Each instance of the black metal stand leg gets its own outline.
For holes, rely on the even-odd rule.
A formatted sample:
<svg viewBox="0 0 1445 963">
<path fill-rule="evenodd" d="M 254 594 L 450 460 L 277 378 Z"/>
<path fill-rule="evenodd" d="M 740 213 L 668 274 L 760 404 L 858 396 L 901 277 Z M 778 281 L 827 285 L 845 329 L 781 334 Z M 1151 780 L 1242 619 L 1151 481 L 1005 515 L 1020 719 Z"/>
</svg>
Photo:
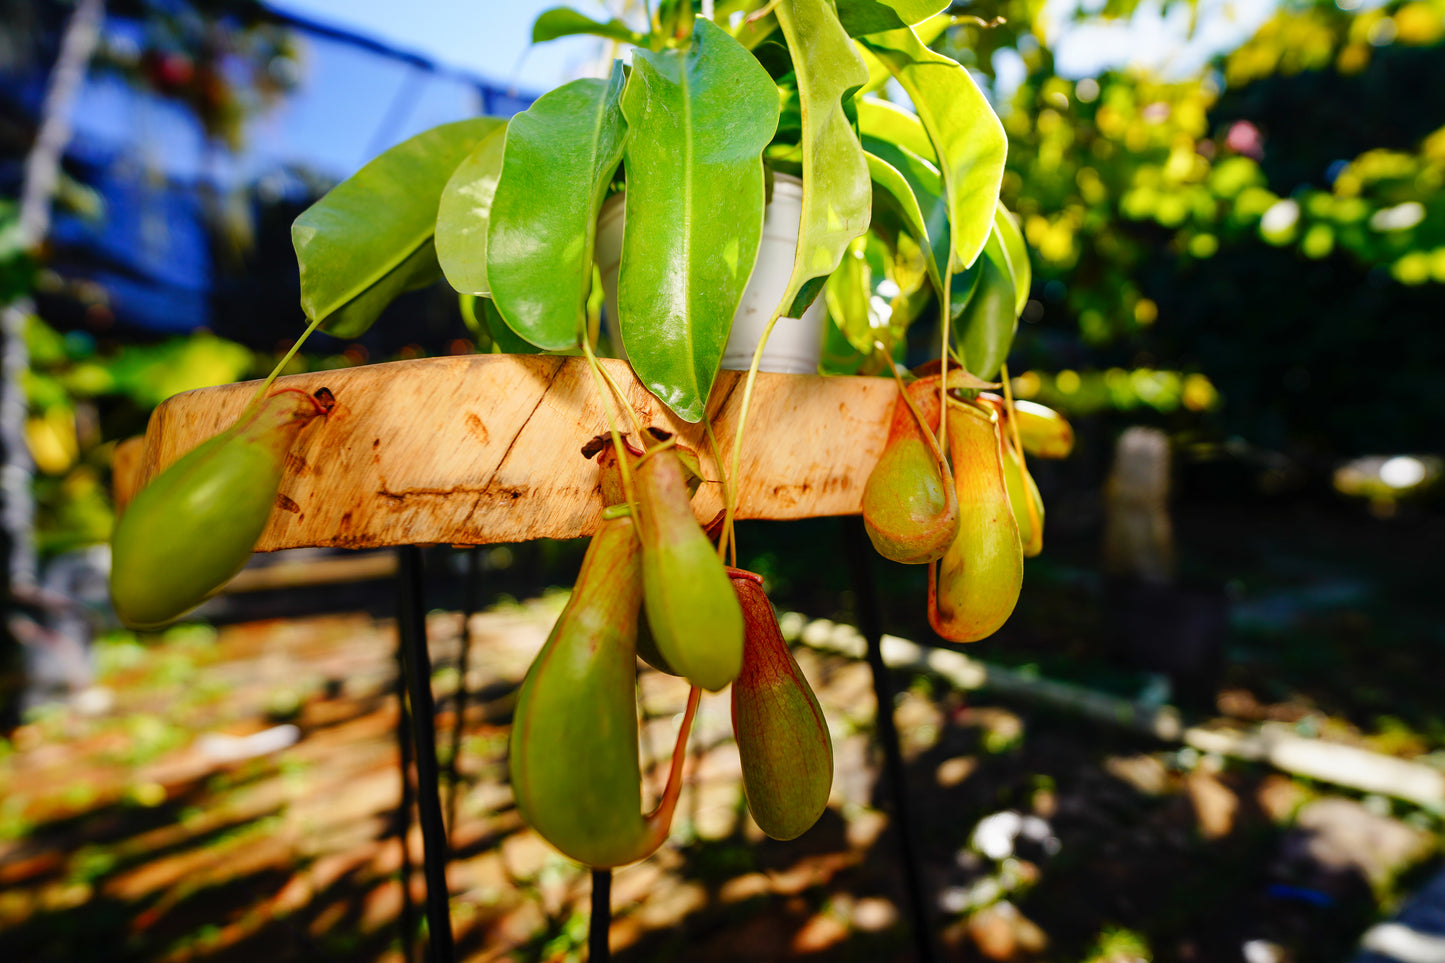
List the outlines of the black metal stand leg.
<svg viewBox="0 0 1445 963">
<path fill-rule="evenodd" d="M 431 688 L 431 662 L 426 641 L 423 565 L 420 550 L 412 545 L 400 548 L 400 607 L 399 632 L 406 663 L 406 675 L 411 704 L 416 753 L 418 811 L 423 835 L 423 860 L 426 883 L 426 912 L 429 935 L 429 958 L 432 963 L 452 963 L 454 956 L 445 868 L 449 856 L 439 793 L 439 769 L 436 756 L 434 706 Z"/>
<path fill-rule="evenodd" d="M 845 539 L 854 588 L 860 629 L 867 642 L 867 660 L 871 669 L 877 705 L 877 733 L 884 752 L 885 774 L 889 787 L 903 870 L 906 897 L 918 960 L 922 963 L 933 963 L 936 959 L 932 926 L 924 895 L 920 864 L 906 787 L 899 739 L 893 716 L 894 688 L 881 654 L 882 630 L 871 569 L 871 548 L 860 517 L 845 518 Z"/>
<path fill-rule="evenodd" d="M 610 899 L 612 876 L 612 870 L 592 870 L 591 912 L 589 926 L 589 963 L 607 963 L 610 959 L 610 942 L 609 938 L 611 918 Z"/>
<path fill-rule="evenodd" d="M 451 734 L 450 753 L 447 766 L 448 797 L 447 804 L 447 827 L 450 835 L 455 833 L 457 801 L 460 794 L 459 763 L 465 715 L 468 700 L 467 677 L 469 670 L 471 640 L 470 621 L 476 608 L 480 585 L 481 553 L 477 548 L 465 549 L 466 564 L 461 605 L 462 623 L 458 661 L 458 676 L 457 687 L 453 700 L 455 720 Z"/>
<path fill-rule="evenodd" d="M 397 671 L 395 689 L 398 706 L 397 738 L 401 781 L 400 796 L 396 818 L 396 832 L 400 849 L 401 906 L 399 920 L 403 958 L 408 963 L 414 960 L 414 941 L 417 935 L 416 909 L 412 899 L 411 886 L 413 867 L 408 842 L 414 799 L 411 771 L 413 762 L 411 723 L 407 694 L 405 663 L 402 644 L 399 637 L 396 652 Z M 398 595 L 398 616 L 402 606 Z"/>
</svg>

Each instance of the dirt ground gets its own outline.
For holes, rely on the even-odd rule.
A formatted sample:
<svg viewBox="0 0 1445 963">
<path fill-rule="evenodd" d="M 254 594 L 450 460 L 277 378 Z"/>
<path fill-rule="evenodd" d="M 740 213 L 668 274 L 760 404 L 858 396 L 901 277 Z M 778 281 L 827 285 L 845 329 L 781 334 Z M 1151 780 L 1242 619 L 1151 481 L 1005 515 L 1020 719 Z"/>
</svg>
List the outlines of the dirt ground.
<svg viewBox="0 0 1445 963">
<path fill-rule="evenodd" d="M 0 959 L 21 961 L 400 960 L 401 850 L 393 833 L 398 795 L 394 624 L 385 617 L 356 613 L 178 628 L 146 641 L 119 634 L 98 649 L 111 705 L 41 714 L 0 746 Z M 950 690 L 935 679 L 899 675 L 895 715 L 902 734 L 908 794 L 939 955 L 945 960 L 1160 961 L 1346 960 L 1361 933 L 1427 873 L 1441 841 L 1441 815 L 1157 742 L 1018 701 Z M 798 656 L 823 705 L 835 743 L 835 776 L 829 809 L 814 829 L 788 844 L 765 839 L 747 815 L 725 695 L 704 698 L 672 840 L 654 857 L 615 873 L 613 952 L 622 961 L 914 960 L 894 821 L 875 736 L 875 700 L 867 664 L 798 647 Z M 1401 534 L 1366 518 L 1325 553 L 1299 517 L 1281 517 L 1202 545 L 1196 568 L 1247 572 L 1231 596 L 1231 640 L 1208 717 L 1289 722 L 1296 730 L 1415 759 L 1441 758 L 1437 625 L 1425 610 L 1376 591 L 1369 544 Z M 475 617 L 448 880 L 460 959 L 564 960 L 584 958 L 590 878 L 521 824 L 506 779 L 506 742 L 515 689 L 562 603 L 556 592 L 522 603 L 502 601 Z M 1001 640 L 969 653 L 1131 696 L 1158 678 L 1081 652 L 1097 636 L 1101 593 L 1083 551 L 1066 540 L 1030 568 L 1025 598 Z M 451 753 L 461 616 L 441 609 L 428 617 L 443 760 Z M 649 670 L 640 674 L 644 758 L 667 754 L 686 692 L 681 682 Z M 1428 526 L 1391 555 L 1410 601 L 1428 586 Z M 420 833 L 412 828 L 410 891 L 421 906 Z M 810 616 L 843 614 L 796 590 L 789 598 Z M 887 571 L 879 579 L 888 602 L 917 588 Z M 1182 536 L 1217 525 L 1207 514 L 1181 520 Z M 1287 558 L 1269 548 L 1276 535 L 1296 546 Z M 1410 645 L 1380 646 L 1384 627 Z M 1322 562 L 1356 554 L 1358 566 Z"/>
</svg>

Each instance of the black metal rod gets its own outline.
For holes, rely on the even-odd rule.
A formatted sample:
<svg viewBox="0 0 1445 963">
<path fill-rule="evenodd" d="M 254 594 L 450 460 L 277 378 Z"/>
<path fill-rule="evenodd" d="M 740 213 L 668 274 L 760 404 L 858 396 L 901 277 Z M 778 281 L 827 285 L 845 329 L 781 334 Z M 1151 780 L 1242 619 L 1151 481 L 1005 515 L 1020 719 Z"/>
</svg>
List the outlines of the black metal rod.
<svg viewBox="0 0 1445 963">
<path fill-rule="evenodd" d="M 920 963 L 933 963 L 937 958 L 930 915 L 926 904 L 916 837 L 911 816 L 899 738 L 893 715 L 894 687 L 881 653 L 882 630 L 871 566 L 871 549 L 861 518 L 849 517 L 844 520 L 846 548 L 851 571 L 860 630 L 867 641 L 867 660 L 871 670 L 877 705 L 877 735 L 884 751 L 885 773 L 891 799 L 905 886 L 905 894 L 912 926 L 917 957 Z"/>
<path fill-rule="evenodd" d="M 610 929 L 611 917 L 610 898 L 612 878 L 612 869 L 599 870 L 593 869 L 592 875 L 591 912 L 589 924 L 589 963 L 610 963 Z"/>
<path fill-rule="evenodd" d="M 460 792 L 459 762 L 468 697 L 467 678 L 469 670 L 471 641 L 470 622 L 477 605 L 480 586 L 481 550 L 475 547 L 464 550 L 466 563 L 461 603 L 462 621 L 457 669 L 458 673 L 457 686 L 453 699 L 454 717 L 447 768 L 448 797 L 447 804 L 447 827 L 450 835 L 455 833 L 457 803 Z"/>
<path fill-rule="evenodd" d="M 399 635 L 396 650 L 396 673 L 395 692 L 398 704 L 397 739 L 401 782 L 399 803 L 395 818 L 395 830 L 400 848 L 401 907 L 399 917 L 403 958 L 408 963 L 414 961 L 414 942 L 417 936 L 416 909 L 412 898 L 411 881 L 414 872 L 408 841 L 414 802 L 414 795 L 411 770 L 413 763 L 411 724 L 407 693 L 405 660 Z M 402 619 L 401 587 L 398 581 L 397 588 L 398 625 Z"/>
<path fill-rule="evenodd" d="M 406 665 L 416 751 L 417 801 L 423 839 L 423 865 L 426 882 L 426 913 L 429 935 L 429 960 L 433 963 L 453 963 L 454 953 L 445 870 L 448 859 L 448 848 L 439 792 L 439 770 L 436 752 L 435 711 L 431 685 L 432 666 L 426 640 L 423 564 L 420 550 L 413 545 L 400 548 L 401 607 L 399 629 Z"/>
</svg>

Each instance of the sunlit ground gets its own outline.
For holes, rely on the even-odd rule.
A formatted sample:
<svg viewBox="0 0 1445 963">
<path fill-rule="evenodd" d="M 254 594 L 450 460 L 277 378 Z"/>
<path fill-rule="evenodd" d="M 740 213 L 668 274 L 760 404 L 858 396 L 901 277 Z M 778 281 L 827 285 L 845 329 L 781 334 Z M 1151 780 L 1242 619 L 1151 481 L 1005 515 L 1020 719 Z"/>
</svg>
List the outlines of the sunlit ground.
<svg viewBox="0 0 1445 963">
<path fill-rule="evenodd" d="M 46 712 L 13 733 L 0 764 L 0 942 L 13 960 L 398 960 L 401 852 L 392 832 L 398 789 L 392 624 L 361 614 L 176 629 L 144 643 L 119 635 L 101 645 L 102 682 L 116 699 L 101 715 Z M 1371 922 L 1390 912 L 1428 868 L 1442 838 L 1439 815 L 1135 736 L 983 692 L 959 694 L 928 678 L 904 677 L 897 712 L 936 925 L 948 959 L 1236 961 L 1248 942 L 1292 960 L 1342 960 Z M 911 960 L 894 839 L 873 738 L 874 701 L 865 664 L 800 649 L 831 724 L 837 768 L 830 808 L 816 828 L 790 844 L 764 840 L 745 813 L 725 696 L 705 700 L 673 843 L 652 859 L 616 874 L 612 942 L 620 960 Z M 1326 512 L 1296 506 L 1259 519 L 1215 508 L 1180 512 L 1179 533 L 1195 575 L 1234 572 L 1230 657 L 1211 717 L 1243 724 L 1269 721 L 1414 760 L 1439 760 L 1445 729 L 1436 694 L 1443 648 L 1426 566 L 1439 519 L 1381 521 L 1353 506 Z M 505 751 L 513 693 L 560 603 L 556 595 L 521 605 L 504 602 L 477 616 L 449 886 L 461 958 L 480 960 L 582 959 L 589 878 L 521 825 L 506 782 Z M 969 648 L 970 654 L 1125 696 L 1149 680 L 1103 657 L 1098 643 L 1107 620 L 1094 579 L 1092 543 L 1062 531 L 1030 571 L 1021 608 L 999 639 Z M 460 617 L 436 611 L 430 619 L 444 761 L 449 751 Z M 646 753 L 665 753 L 684 694 L 678 682 L 648 671 L 642 678 Z M 792 573 L 822 570 L 834 548 L 816 527 L 800 540 Z M 909 570 L 880 569 L 890 612 L 919 608 Z M 412 891 L 421 915 L 420 833 L 412 830 Z M 809 616 L 840 616 L 839 603 L 811 599 Z M 273 752 L 238 760 L 274 738 Z M 774 557 L 780 584 L 791 571 Z"/>
</svg>

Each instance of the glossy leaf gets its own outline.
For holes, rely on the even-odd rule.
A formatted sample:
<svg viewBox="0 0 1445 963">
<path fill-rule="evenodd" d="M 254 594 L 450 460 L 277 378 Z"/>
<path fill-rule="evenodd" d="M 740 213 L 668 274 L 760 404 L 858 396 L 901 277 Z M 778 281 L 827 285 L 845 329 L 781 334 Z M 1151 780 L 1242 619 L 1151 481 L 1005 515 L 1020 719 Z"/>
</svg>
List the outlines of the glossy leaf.
<svg viewBox="0 0 1445 963">
<path fill-rule="evenodd" d="M 860 96 L 874 93 L 884 88 L 891 76 L 889 67 L 858 40 L 855 45 L 869 73 L 869 79 L 859 91 Z M 951 17 L 946 14 L 941 14 L 913 27 L 914 32 L 925 46 L 931 44 L 947 29 L 951 22 Z"/>
<path fill-rule="evenodd" d="M 438 207 L 435 226 L 437 257 L 448 282 L 460 293 L 490 296 L 486 271 L 487 233 L 492 203 L 501 169 L 506 130 L 505 123 L 492 131 L 456 169 L 443 190 Z"/>
<path fill-rule="evenodd" d="M 510 121 L 506 136 L 501 174 L 492 204 L 487 245 L 487 279 L 497 308 L 512 331 L 534 344 L 550 351 L 576 346 L 584 329 L 586 300 L 591 289 L 593 255 L 597 218 L 607 187 L 622 157 L 627 131 L 619 105 L 625 78 L 620 62 L 607 80 L 581 78 L 548 93 Z"/>
<path fill-rule="evenodd" d="M 802 155 L 803 181 L 802 214 L 792 276 L 782 300 L 787 316 L 797 317 L 810 299 L 798 297 L 808 281 L 828 276 L 838 266 L 849 243 L 867 230 L 871 209 L 871 181 L 862 148 L 842 104 L 867 78 L 867 71 L 827 0 L 782 0 L 775 11 L 794 58 L 795 74 L 803 118 Z"/>
<path fill-rule="evenodd" d="M 858 127 L 861 134 L 898 145 L 923 158 L 936 167 L 937 163 L 936 154 L 927 132 L 917 115 L 893 103 L 873 97 L 864 97 L 857 100 Z"/>
<path fill-rule="evenodd" d="M 1000 203 L 995 211 L 995 232 L 1001 241 L 1008 260 L 1016 295 L 1016 314 L 1021 314 L 1028 300 L 1032 282 L 1031 267 L 1027 247 L 1016 217 Z"/>
<path fill-rule="evenodd" d="M 850 36 L 856 37 L 905 27 L 920 23 L 948 8 L 950 0 L 837 0 L 838 17 Z"/>
<path fill-rule="evenodd" d="M 632 44 L 642 44 L 646 39 L 621 20 L 616 18 L 604 22 L 594 20 L 573 9 L 565 7 L 555 7 L 544 11 L 534 20 L 531 43 L 540 43 L 566 36 L 579 35 L 593 35 Z"/>
<path fill-rule="evenodd" d="M 971 265 L 981 251 L 991 231 L 1003 172 L 1007 143 L 1002 124 L 966 69 L 954 61 L 927 48 L 911 27 L 873 36 L 861 41 L 886 64 L 907 92 L 933 144 L 939 162 L 948 203 L 952 256 L 949 270 L 957 271 Z"/>
<path fill-rule="evenodd" d="M 626 353 L 639 379 L 681 418 L 696 423 L 701 417 L 726 344 L 733 317 L 756 258 L 764 215 L 764 179 L 761 155 L 777 124 L 778 89 L 757 61 L 721 28 L 699 19 L 689 50 L 638 51 L 621 104 L 630 129 L 626 147 L 626 222 L 619 274 L 618 313 Z"/>
<path fill-rule="evenodd" d="M 866 150 L 893 168 L 902 177 L 912 194 L 917 205 L 925 232 L 919 238 L 925 245 L 930 264 L 930 275 L 941 295 L 942 288 L 941 277 L 950 260 L 950 236 L 947 205 L 943 192 L 942 178 L 937 168 L 920 156 L 894 143 L 864 134 L 863 142 Z"/>
<path fill-rule="evenodd" d="M 956 323 L 953 332 L 955 346 L 962 354 L 967 370 L 980 378 L 993 379 L 1006 359 L 1017 325 L 1016 294 L 1004 246 L 996 233 L 990 237 L 984 256 L 979 260 L 977 285 Z"/>
<path fill-rule="evenodd" d="M 928 277 L 938 291 L 942 292 L 942 284 L 932 249 L 928 245 L 928 228 L 917 199 L 907 179 L 889 163 L 870 153 L 865 153 L 871 177 L 875 188 L 882 188 L 887 197 L 891 197 L 906 226 L 919 240 L 924 256 Z"/>
<path fill-rule="evenodd" d="M 292 225 L 292 239 L 300 271 L 301 305 L 309 320 L 323 319 L 323 328 L 341 337 L 354 337 L 365 331 L 396 294 L 440 275 L 431 244 L 440 196 L 452 173 L 482 139 L 504 122 L 495 118 L 481 117 L 434 127 L 382 153 L 303 212 Z"/>
<path fill-rule="evenodd" d="M 359 295 L 331 314 L 323 329 L 339 338 L 356 338 L 363 334 L 395 298 L 406 292 L 428 286 L 442 279 L 442 274 L 437 258 L 433 239 L 429 238 L 400 264 L 380 278 Z"/>
</svg>

